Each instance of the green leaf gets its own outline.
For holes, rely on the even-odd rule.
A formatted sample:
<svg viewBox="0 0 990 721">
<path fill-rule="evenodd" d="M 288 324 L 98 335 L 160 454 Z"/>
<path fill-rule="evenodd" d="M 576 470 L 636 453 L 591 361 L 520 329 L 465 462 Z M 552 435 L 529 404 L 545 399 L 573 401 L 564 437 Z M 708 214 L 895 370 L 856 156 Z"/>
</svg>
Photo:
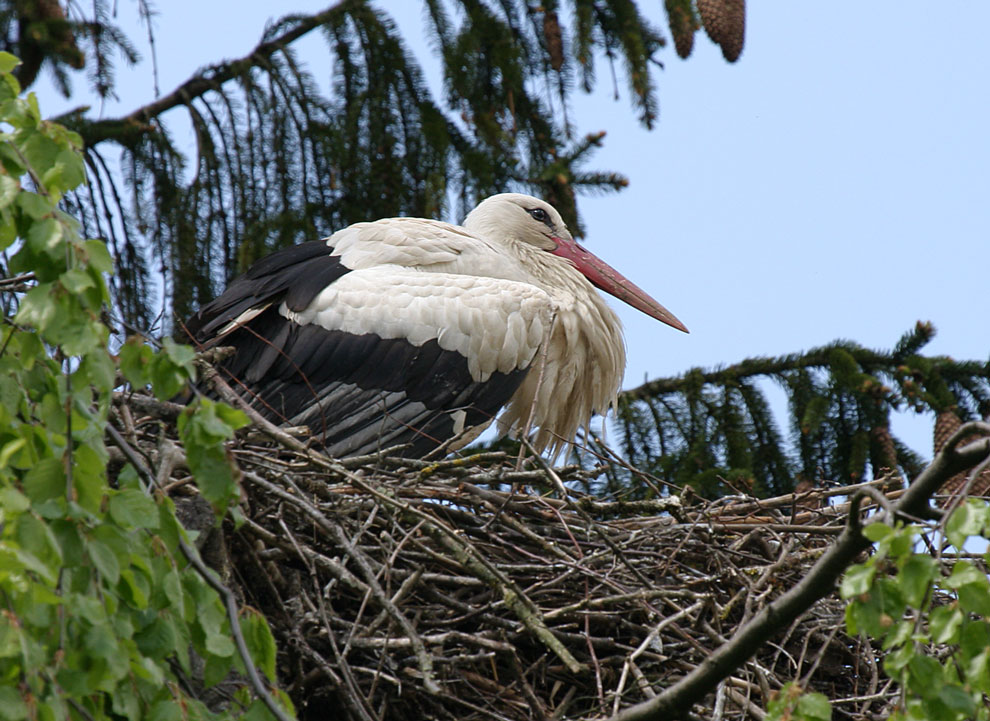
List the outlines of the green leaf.
<svg viewBox="0 0 990 721">
<path fill-rule="evenodd" d="M 4 51 L 0 51 L 0 74 L 6 74 L 11 72 L 16 67 L 21 64 L 21 60 L 11 53 Z"/>
<path fill-rule="evenodd" d="M 60 275 L 60 282 L 70 293 L 77 294 L 95 286 L 94 280 L 86 271 L 78 269 L 71 269 Z"/>
<path fill-rule="evenodd" d="M 798 701 L 796 707 L 797 717 L 809 721 L 830 721 L 832 717 L 832 709 L 829 701 L 827 697 L 820 693 L 805 693 Z"/>
<path fill-rule="evenodd" d="M 21 695 L 16 688 L 10 685 L 0 686 L 0 719 L 7 721 L 16 721 L 27 718 L 28 714 L 28 708 Z"/>
<path fill-rule="evenodd" d="M 27 441 L 23 438 L 16 438 L 5 443 L 0 449 L 0 469 L 6 468 L 15 454 L 26 446 Z"/>
<path fill-rule="evenodd" d="M 246 420 L 246 416 L 226 406 L 202 399 L 195 406 L 188 408 L 178 418 L 178 430 L 187 452 L 187 460 L 203 496 L 222 514 L 232 502 L 239 498 L 239 471 L 233 459 L 227 452 L 223 444 L 224 440 L 232 436 L 237 425 Z"/>
<path fill-rule="evenodd" d="M 55 218 L 47 217 L 32 225 L 27 234 L 26 241 L 27 246 L 35 253 L 45 253 L 50 254 L 58 248 L 62 239 L 62 226 Z"/>
<path fill-rule="evenodd" d="M 186 538 L 185 531 L 177 520 L 175 514 L 175 508 L 173 502 L 167 497 L 159 500 L 158 506 L 159 512 L 159 529 L 158 536 L 166 545 L 170 550 L 177 551 L 179 538 Z"/>
<path fill-rule="evenodd" d="M 205 687 L 209 688 L 224 680 L 230 672 L 233 666 L 232 658 L 228 656 L 216 656 L 212 654 L 206 654 L 206 661 L 203 673 L 203 682 Z"/>
<path fill-rule="evenodd" d="M 60 149 L 57 143 L 45 134 L 40 132 L 31 132 L 21 145 L 21 150 L 34 170 L 38 175 L 43 176 L 55 165 L 57 155 Z M 32 108 L 32 115 L 36 114 L 36 108 Z"/>
<path fill-rule="evenodd" d="M 11 246 L 18 238 L 17 230 L 11 209 L 7 207 L 0 207 L 0 250 L 5 250 Z M 14 263 L 13 258 L 9 270 L 13 270 Z M 0 85 L 2 85 L 2 80 L 0 80 Z"/>
<path fill-rule="evenodd" d="M 222 447 L 187 446 L 187 459 L 198 486 L 204 497 L 222 514 L 228 505 L 239 497 L 239 486 L 235 475 L 236 467 L 232 458 L 227 455 Z"/>
<path fill-rule="evenodd" d="M 33 466 L 25 475 L 22 482 L 25 493 L 32 502 L 38 504 L 53 498 L 64 498 L 66 493 L 66 478 L 62 461 L 56 458 L 49 457 L 42 459 Z"/>
<path fill-rule="evenodd" d="M 895 529 L 896 532 L 888 539 L 889 551 L 889 555 L 899 559 L 905 556 L 911 552 L 915 544 L 915 539 L 917 535 L 917 528 L 912 526 Z"/>
<path fill-rule="evenodd" d="M 57 541 L 63 556 L 63 562 L 66 566 L 75 567 L 83 565 L 85 560 L 84 549 L 84 538 L 81 534 L 78 526 L 74 521 L 62 520 L 51 521 L 50 527 Z"/>
<path fill-rule="evenodd" d="M 34 370 L 36 366 L 36 362 L 43 364 L 50 361 L 47 355 L 47 351 L 37 333 L 31 332 L 24 332 L 15 334 L 16 343 L 20 346 L 20 357 L 25 369 L 29 371 Z"/>
<path fill-rule="evenodd" d="M 851 602 L 847 608 L 846 621 L 851 633 L 865 633 L 874 638 L 883 638 L 894 629 L 895 619 L 899 619 L 905 610 L 905 603 L 898 585 L 888 578 L 876 578 L 868 593 Z"/>
<path fill-rule="evenodd" d="M 240 619 L 241 630 L 253 660 L 273 683 L 276 679 L 276 645 L 266 620 L 263 615 L 253 609 L 245 608 Z"/>
<path fill-rule="evenodd" d="M 990 582 L 984 577 L 980 581 L 966 584 L 957 588 L 957 592 L 959 600 L 959 604 L 962 609 L 986 617 L 990 617 Z"/>
<path fill-rule="evenodd" d="M 107 582 L 111 584 L 116 584 L 120 578 L 120 566 L 116 555 L 110 547 L 98 539 L 90 538 L 86 542 L 86 547 L 90 558 L 97 569 Z"/>
<path fill-rule="evenodd" d="M 154 356 L 152 349 L 145 344 L 142 339 L 137 336 L 130 336 L 119 350 L 120 369 L 127 381 L 136 389 L 144 388 L 149 382 L 151 365 Z"/>
<path fill-rule="evenodd" d="M 960 647 L 966 656 L 973 657 L 990 647 L 990 623 L 983 620 L 977 621 L 968 619 L 964 622 L 959 642 Z"/>
<path fill-rule="evenodd" d="M 977 706 L 972 694 L 966 692 L 958 686 L 954 685 L 942 685 L 938 694 L 938 700 L 951 710 L 969 717 L 976 711 Z"/>
<path fill-rule="evenodd" d="M 57 682 L 60 687 L 60 692 L 80 696 L 84 696 L 94 692 L 87 673 L 77 669 L 64 666 L 58 670 L 56 677 Z"/>
<path fill-rule="evenodd" d="M 242 717 L 242 721 L 276 721 L 274 716 L 264 703 L 259 699 L 254 699 L 247 708 Z"/>
<path fill-rule="evenodd" d="M 82 355 L 99 350 L 104 346 L 107 333 L 106 326 L 94 319 L 83 317 L 79 314 L 69 322 L 59 327 L 50 329 L 46 339 L 61 345 L 64 353 L 69 356 Z"/>
<path fill-rule="evenodd" d="M 76 501 L 81 507 L 94 514 L 99 514 L 105 496 L 108 489 L 105 476 L 106 464 L 106 455 L 100 453 L 101 447 L 94 444 L 76 446 L 73 456 L 74 473 L 73 478 L 73 485 Z"/>
<path fill-rule="evenodd" d="M 8 622 L 0 624 L 0 659 L 20 657 L 22 653 L 23 635 L 23 629 Z"/>
<path fill-rule="evenodd" d="M 167 618 L 158 616 L 151 623 L 135 635 L 134 639 L 142 653 L 159 660 L 174 652 L 180 641 L 180 637 L 175 630 L 173 622 Z"/>
<path fill-rule="evenodd" d="M 874 542 L 878 542 L 894 533 L 894 529 L 884 523 L 874 522 L 866 526 L 862 532 L 866 538 Z"/>
<path fill-rule="evenodd" d="M 927 700 L 937 697 L 942 686 L 939 682 L 943 676 L 942 666 L 933 658 L 922 653 L 915 653 L 907 665 L 909 676 L 909 689 Z"/>
<path fill-rule="evenodd" d="M 20 182 L 15 178 L 8 175 L 4 175 L 0 174 L 0 208 L 6 208 L 16 199 L 17 195 L 22 189 Z"/>
<path fill-rule="evenodd" d="M 169 400 L 178 394 L 184 388 L 189 377 L 188 372 L 182 366 L 176 365 L 164 352 L 152 355 L 149 367 L 149 377 L 155 396 L 160 400 Z"/>
<path fill-rule="evenodd" d="M 11 487 L 5 487 L 0 490 L 0 508 L 7 513 L 19 513 L 27 510 L 30 506 L 30 499 L 26 496 L 16 489 Z"/>
<path fill-rule="evenodd" d="M 969 562 L 964 560 L 956 563 L 953 568 L 952 573 L 943 582 L 946 587 L 952 589 L 956 589 L 967 584 L 976 583 L 985 578 L 983 574 L 974 566 Z"/>
<path fill-rule="evenodd" d="M 990 649 L 985 649 L 971 659 L 965 668 L 965 677 L 968 684 L 973 688 L 985 694 L 990 692 Z"/>
<path fill-rule="evenodd" d="M 41 195 L 28 191 L 23 191 L 18 196 L 16 202 L 17 206 L 27 215 L 34 220 L 38 220 L 50 214 L 53 210 L 53 204 L 49 199 Z"/>
<path fill-rule="evenodd" d="M 120 651 L 115 634 L 108 624 L 104 623 L 97 623 L 89 627 L 85 633 L 83 639 L 84 647 L 88 653 L 96 657 L 105 658 L 116 654 Z"/>
<path fill-rule="evenodd" d="M 182 591 L 181 582 L 178 571 L 174 568 L 171 568 L 162 578 L 161 583 L 161 588 L 167 600 L 167 606 L 180 618 L 184 618 L 186 605 Z"/>
<path fill-rule="evenodd" d="M 894 630 L 888 632 L 881 646 L 884 651 L 905 644 L 911 639 L 914 629 L 914 625 L 913 621 L 907 620 L 902 620 L 893 624 L 892 629 Z"/>
<path fill-rule="evenodd" d="M 831 707 L 826 697 L 819 693 L 804 693 L 802 688 L 796 682 L 787 682 L 780 691 L 773 694 L 769 702 L 767 718 L 771 721 L 829 721 L 831 717 Z"/>
<path fill-rule="evenodd" d="M 140 700 L 137 694 L 124 692 L 110 693 L 111 708 L 115 716 L 107 714 L 110 718 L 135 719 L 141 719 L 141 705 Z M 107 691 L 114 691 L 115 684 L 111 685 L 107 684 L 110 687 L 103 689 Z"/>
<path fill-rule="evenodd" d="M 146 717 L 146 721 L 181 721 L 185 718 L 182 705 L 174 700 L 170 698 L 157 701 L 151 708 Z"/>
<path fill-rule="evenodd" d="M 51 529 L 50 525 L 30 514 L 24 514 L 17 518 L 16 531 L 16 538 L 21 548 L 46 564 L 49 568 L 56 569 L 62 561 L 62 556 L 57 539 Z"/>
<path fill-rule="evenodd" d="M 871 589 L 876 572 L 875 566 L 868 566 L 864 564 L 852 566 L 847 572 L 843 578 L 840 587 L 840 593 L 842 598 L 847 599 L 865 594 Z"/>
<path fill-rule="evenodd" d="M 114 266 L 113 261 L 105 243 L 99 240 L 87 240 L 84 244 L 87 262 L 89 266 L 98 272 L 110 274 L 114 273 Z"/>
<path fill-rule="evenodd" d="M 170 337 L 166 337 L 162 339 L 162 347 L 164 352 L 171 361 L 177 366 L 184 367 L 191 376 L 195 373 L 193 363 L 196 356 L 196 352 L 191 346 L 177 343 Z"/>
<path fill-rule="evenodd" d="M 36 94 L 32 92 L 27 94 L 25 99 L 35 128 L 41 121 L 42 117 Z M 50 139 L 47 133 L 43 135 L 46 139 Z"/>
<path fill-rule="evenodd" d="M 57 576 L 53 569 L 32 554 L 20 549 L 0 546 L 0 569 L 8 573 L 19 572 L 25 570 L 34 572 L 50 585 L 54 585 Z"/>
<path fill-rule="evenodd" d="M 150 587 L 147 579 L 144 575 L 129 568 L 126 568 L 121 571 L 120 576 L 122 582 L 122 596 L 128 599 L 131 604 L 135 607 L 142 610 L 148 607 Z"/>
<path fill-rule="evenodd" d="M 932 611 L 929 618 L 929 627 L 933 642 L 940 644 L 958 643 L 959 631 L 965 615 L 959 608 L 952 606 L 939 606 Z"/>
<path fill-rule="evenodd" d="M 134 489 L 125 489 L 112 495 L 109 502 L 109 512 L 111 516 L 117 523 L 126 528 L 157 528 L 159 523 L 158 510 L 153 499 L 141 491 Z"/>
<path fill-rule="evenodd" d="M 951 544 L 961 550 L 969 537 L 979 535 L 987 522 L 988 514 L 988 508 L 986 504 L 974 499 L 967 499 L 967 501 L 956 508 L 950 517 L 946 525 L 946 535 Z"/>
<path fill-rule="evenodd" d="M 52 292 L 52 283 L 42 283 L 27 292 L 21 300 L 21 304 L 15 316 L 15 323 L 36 328 L 40 330 L 46 329 L 56 316 L 57 308 L 56 300 Z"/>
<path fill-rule="evenodd" d="M 136 678 L 140 679 L 147 682 L 154 687 L 160 687 L 166 682 L 165 669 L 169 667 L 147 656 L 140 656 L 130 664 L 130 670 Z M 171 650 L 178 653 L 178 649 L 174 648 Z"/>
<path fill-rule="evenodd" d="M 938 573 L 938 564 L 931 556 L 919 554 L 912 554 L 902 566 L 898 578 L 902 592 L 908 605 L 916 608 L 920 607 L 927 593 L 931 583 Z"/>
<path fill-rule="evenodd" d="M 230 635 L 224 631 L 227 619 L 226 613 L 221 601 L 215 594 L 211 594 L 213 602 L 200 606 L 197 610 L 197 619 L 205 637 L 205 649 L 207 653 L 218 657 L 226 658 L 232 656 L 236 650 Z"/>
<path fill-rule="evenodd" d="M 83 359 L 81 368 L 85 371 L 88 381 L 99 391 L 107 394 L 114 388 L 116 380 L 116 370 L 112 359 L 106 351 L 98 350 L 87 354 Z"/>
<path fill-rule="evenodd" d="M 81 156 L 72 148 L 62 148 L 56 156 L 55 167 L 60 177 L 57 182 L 57 188 L 61 193 L 83 184 L 85 178 L 85 172 Z M 49 182 L 56 183 L 54 178 Z"/>
</svg>

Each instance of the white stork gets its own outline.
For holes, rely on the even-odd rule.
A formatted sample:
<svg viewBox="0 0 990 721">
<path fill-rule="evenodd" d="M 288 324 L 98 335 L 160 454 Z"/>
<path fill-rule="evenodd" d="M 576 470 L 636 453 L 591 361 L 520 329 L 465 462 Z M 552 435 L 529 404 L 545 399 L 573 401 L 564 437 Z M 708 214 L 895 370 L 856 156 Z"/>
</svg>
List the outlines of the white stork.
<svg viewBox="0 0 990 721">
<path fill-rule="evenodd" d="M 462 227 L 434 220 L 402 217 L 355 224 L 324 239 L 281 250 L 259 261 L 189 321 L 186 328 L 199 346 L 233 346 L 236 352 L 221 365 L 234 387 L 261 414 L 278 423 L 308 426 L 330 454 L 342 458 L 407 443 L 406 455 L 422 456 L 441 446 L 458 448 L 476 437 L 505 405 L 498 431 L 519 433 L 539 428 L 532 440 L 535 449 L 558 452 L 595 413 L 604 413 L 615 402 L 626 360 L 619 319 L 595 290 L 596 286 L 660 321 L 686 332 L 686 327 L 659 303 L 575 242 L 556 209 L 541 200 L 511 192 L 487 198 L 468 215 Z"/>
</svg>

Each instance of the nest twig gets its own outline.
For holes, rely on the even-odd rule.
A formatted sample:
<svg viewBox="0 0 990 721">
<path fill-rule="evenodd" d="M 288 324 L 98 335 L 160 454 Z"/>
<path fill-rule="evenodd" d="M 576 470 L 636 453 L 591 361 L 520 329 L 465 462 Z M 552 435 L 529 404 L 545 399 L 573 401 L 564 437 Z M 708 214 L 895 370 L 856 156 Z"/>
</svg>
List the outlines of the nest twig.
<svg viewBox="0 0 990 721">
<path fill-rule="evenodd" d="M 881 487 L 884 481 L 759 501 L 743 497 L 681 507 L 673 497 L 630 503 L 583 497 L 569 490 L 599 471 L 570 466 L 554 469 L 531 457 L 517 470 L 516 459 L 497 453 L 426 463 L 384 455 L 344 464 L 322 459 L 295 438 L 278 444 L 247 435 L 230 446 L 243 475 L 245 524 L 202 536 L 202 550 L 242 600 L 265 613 L 279 644 L 278 674 L 302 719 L 600 719 L 657 694 L 698 666 L 739 627 L 803 577 L 845 523 L 847 499 L 863 487 Z M 833 596 L 821 601 L 772 640 L 692 712 L 700 717 L 761 718 L 771 694 L 791 679 L 831 697 L 839 718 L 864 719 L 882 716 L 897 693 L 883 674 L 874 648 L 844 633 L 842 603 Z M 167 460 L 167 483 L 175 495 L 197 498 L 179 449 L 172 441 L 173 406 L 118 398 L 120 433 L 158 469 Z M 882 501 L 878 491 L 862 498 L 864 506 Z"/>
</svg>

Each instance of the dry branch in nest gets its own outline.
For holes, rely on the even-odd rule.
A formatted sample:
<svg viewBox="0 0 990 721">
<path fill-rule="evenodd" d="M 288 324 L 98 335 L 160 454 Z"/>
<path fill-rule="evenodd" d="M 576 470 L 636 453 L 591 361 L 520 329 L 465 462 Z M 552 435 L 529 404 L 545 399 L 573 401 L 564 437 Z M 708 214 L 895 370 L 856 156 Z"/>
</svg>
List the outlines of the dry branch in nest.
<svg viewBox="0 0 990 721">
<path fill-rule="evenodd" d="M 859 511 L 883 498 L 884 479 L 845 488 L 822 489 L 766 500 L 736 497 L 682 507 L 677 497 L 629 503 L 580 496 L 560 485 L 588 480 L 600 471 L 569 466 L 552 470 L 534 456 L 521 463 L 498 452 L 427 463 L 386 456 L 338 462 L 323 458 L 281 432 L 282 445 L 247 434 L 230 447 L 243 476 L 243 526 L 201 535 L 201 551 L 244 603 L 264 612 L 279 643 L 279 678 L 303 719 L 601 719 L 655 696 L 696 670 L 741 627 L 802 580 L 843 530 L 852 496 L 861 489 L 872 488 Z M 843 604 L 831 593 L 793 623 L 778 628 L 770 641 L 681 717 L 762 718 L 770 696 L 791 679 L 829 696 L 840 718 L 868 719 L 887 713 L 896 691 L 881 670 L 877 649 L 844 633 Z M 146 455 L 192 526 L 198 503 L 180 448 L 170 440 L 175 409 L 137 395 L 117 404 L 124 437 Z"/>
</svg>

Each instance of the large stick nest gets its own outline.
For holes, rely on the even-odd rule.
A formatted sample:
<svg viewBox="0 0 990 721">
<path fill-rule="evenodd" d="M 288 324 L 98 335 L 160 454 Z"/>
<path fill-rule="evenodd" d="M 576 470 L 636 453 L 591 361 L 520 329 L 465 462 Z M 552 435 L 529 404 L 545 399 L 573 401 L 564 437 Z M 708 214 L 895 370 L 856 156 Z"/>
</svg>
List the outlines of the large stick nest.
<svg viewBox="0 0 990 721">
<path fill-rule="evenodd" d="M 212 515 L 198 496 L 171 430 L 176 408 L 136 396 L 117 406 L 116 420 L 128 441 L 141 450 L 175 498 L 183 523 L 200 530 L 199 549 L 244 603 L 264 612 L 278 641 L 280 682 L 304 719 L 598 719 L 652 696 L 699 665 L 762 607 L 801 579 L 846 521 L 843 501 L 856 487 L 820 489 L 763 501 L 741 496 L 707 502 L 670 497 L 627 503 L 560 492 L 561 482 L 572 489 L 601 472 L 572 466 L 550 469 L 539 460 L 492 453 L 429 463 L 385 456 L 336 463 L 249 433 L 230 445 L 242 475 L 244 524 L 211 530 Z M 831 698 L 838 718 L 865 719 L 882 715 L 895 694 L 869 644 L 844 634 L 843 604 L 832 594 L 787 628 L 692 711 L 701 718 L 761 718 L 771 695 L 792 679 Z"/>
</svg>

